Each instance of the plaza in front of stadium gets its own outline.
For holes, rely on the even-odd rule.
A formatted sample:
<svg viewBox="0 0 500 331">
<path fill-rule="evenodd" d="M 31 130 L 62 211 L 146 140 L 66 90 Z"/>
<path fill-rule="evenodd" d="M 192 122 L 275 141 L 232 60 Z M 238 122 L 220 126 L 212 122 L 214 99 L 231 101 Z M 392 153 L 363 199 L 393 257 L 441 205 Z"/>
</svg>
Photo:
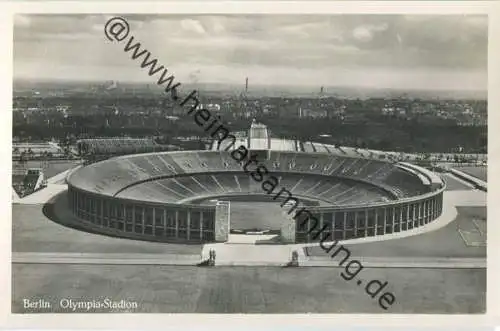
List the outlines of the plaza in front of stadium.
<svg viewBox="0 0 500 331">
<path fill-rule="evenodd" d="M 132 312 L 194 313 L 484 313 L 486 309 L 486 165 L 473 164 L 466 167 L 440 163 L 425 168 L 407 157 L 402 161 L 394 152 L 368 150 L 272 137 L 266 125 L 252 123 L 248 133 L 239 135 L 235 145 L 213 143 L 209 150 L 144 153 L 112 157 L 102 161 L 44 168 L 44 187 L 26 196 L 13 195 L 12 312 L 17 313 L 70 312 L 56 305 L 61 299 L 86 300 L 97 298 L 138 302 Z M 329 237 L 348 248 L 352 257 L 363 263 L 364 269 L 356 283 L 347 281 L 339 274 L 345 269 L 319 246 L 320 238 L 311 233 L 312 222 L 294 219 L 287 213 L 291 194 L 282 194 L 274 199 L 282 187 L 299 200 L 319 222 L 319 230 L 327 225 Z M 259 160 L 280 182 L 274 194 L 268 194 L 231 156 L 231 151 L 241 145 L 259 156 Z M 395 303 L 385 312 L 359 285 L 373 278 L 387 283 L 387 287 L 397 298 Z M 23 299 L 35 300 L 42 298 L 53 300 L 52 309 L 23 307 Z M 206 267 L 211 251 L 217 252 L 211 267 Z M 35 187 L 42 182 L 30 172 Z M 294 267 L 289 267 L 295 253 Z"/>
</svg>

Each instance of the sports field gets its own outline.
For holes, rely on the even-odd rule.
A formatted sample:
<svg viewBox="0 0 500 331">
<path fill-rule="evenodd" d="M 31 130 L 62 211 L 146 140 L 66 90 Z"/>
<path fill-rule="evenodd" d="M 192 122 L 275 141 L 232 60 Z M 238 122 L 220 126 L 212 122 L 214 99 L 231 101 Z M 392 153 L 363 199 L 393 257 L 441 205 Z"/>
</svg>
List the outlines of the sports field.
<svg viewBox="0 0 500 331">
<path fill-rule="evenodd" d="M 232 201 L 230 209 L 230 230 L 247 230 L 251 229 L 260 230 L 279 230 L 281 225 L 281 220 L 284 218 L 283 213 L 284 210 L 280 207 L 280 203 L 275 201 L 269 202 L 238 202 Z"/>
</svg>

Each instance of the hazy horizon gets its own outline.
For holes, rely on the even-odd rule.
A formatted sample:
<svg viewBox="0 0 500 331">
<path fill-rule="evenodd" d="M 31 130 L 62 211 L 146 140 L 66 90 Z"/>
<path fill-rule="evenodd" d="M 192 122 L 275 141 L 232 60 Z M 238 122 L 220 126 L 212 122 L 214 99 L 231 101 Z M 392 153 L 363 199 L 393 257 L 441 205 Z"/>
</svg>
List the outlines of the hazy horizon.
<svg viewBox="0 0 500 331">
<path fill-rule="evenodd" d="M 348 97 L 377 97 L 390 95 L 406 95 L 410 97 L 432 97 L 458 99 L 468 99 L 487 100 L 487 91 L 451 90 L 417 89 L 387 88 L 382 87 L 376 88 L 368 88 L 352 86 L 323 86 L 324 90 L 322 94 L 327 97 L 337 96 Z M 278 84 L 257 84 L 250 84 L 249 95 L 261 96 L 273 96 L 291 94 L 299 96 L 311 96 L 320 94 L 320 87 L 316 86 L 307 86 Z M 238 94 L 244 91 L 245 84 L 217 83 L 207 83 L 203 82 L 193 83 L 185 83 L 181 82 L 180 90 L 184 93 L 187 89 L 199 89 L 200 93 L 207 92 L 231 92 Z M 85 85 L 102 85 L 108 81 L 99 80 L 95 81 L 69 80 L 42 80 L 14 79 L 14 88 L 27 88 L 34 89 L 41 84 L 53 85 L 64 84 L 76 85 L 80 86 Z M 163 89 L 156 85 L 155 81 L 149 82 L 139 82 L 119 81 L 118 84 L 124 86 L 140 87 L 144 89 L 149 85 L 152 90 L 161 93 Z"/>
</svg>

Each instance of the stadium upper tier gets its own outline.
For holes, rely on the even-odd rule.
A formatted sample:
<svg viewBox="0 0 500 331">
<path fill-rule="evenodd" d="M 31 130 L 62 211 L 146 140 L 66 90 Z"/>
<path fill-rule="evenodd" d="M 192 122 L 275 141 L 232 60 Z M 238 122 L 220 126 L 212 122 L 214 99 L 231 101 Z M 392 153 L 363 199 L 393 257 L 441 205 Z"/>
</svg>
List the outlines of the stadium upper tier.
<svg viewBox="0 0 500 331">
<path fill-rule="evenodd" d="M 200 196 L 212 196 L 243 193 L 255 194 L 263 192 L 260 185 L 244 172 L 243 165 L 235 161 L 229 152 L 221 151 L 181 151 L 130 155 L 113 158 L 86 166 L 71 174 L 68 180 L 69 184 L 81 190 L 101 195 L 149 201 L 183 203 Z M 270 174 L 280 179 L 279 188 L 284 187 L 296 195 L 313 197 L 333 205 L 347 205 L 405 198 L 429 192 L 429 180 L 424 180 L 425 173 L 390 162 L 353 156 L 298 152 L 270 151 L 268 159 L 259 160 L 259 164 L 265 165 Z M 250 165 L 247 170 L 253 171 L 256 165 Z"/>
</svg>

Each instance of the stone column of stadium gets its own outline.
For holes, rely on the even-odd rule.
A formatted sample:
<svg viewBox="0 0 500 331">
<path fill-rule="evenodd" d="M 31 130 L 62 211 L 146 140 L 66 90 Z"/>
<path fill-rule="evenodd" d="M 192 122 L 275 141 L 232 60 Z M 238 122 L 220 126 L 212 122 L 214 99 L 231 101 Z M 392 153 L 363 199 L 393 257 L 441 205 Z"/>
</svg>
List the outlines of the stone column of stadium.
<svg viewBox="0 0 500 331">
<path fill-rule="evenodd" d="M 283 207 L 283 214 L 284 216 L 281 223 L 281 241 L 284 243 L 295 243 L 296 237 L 295 239 L 296 231 L 296 222 L 293 216 L 296 214 L 287 212 L 294 206 L 293 202 L 289 201 Z"/>
<path fill-rule="evenodd" d="M 228 241 L 230 222 L 230 201 L 218 201 L 216 205 L 215 214 L 215 242 L 226 242 Z"/>
</svg>

